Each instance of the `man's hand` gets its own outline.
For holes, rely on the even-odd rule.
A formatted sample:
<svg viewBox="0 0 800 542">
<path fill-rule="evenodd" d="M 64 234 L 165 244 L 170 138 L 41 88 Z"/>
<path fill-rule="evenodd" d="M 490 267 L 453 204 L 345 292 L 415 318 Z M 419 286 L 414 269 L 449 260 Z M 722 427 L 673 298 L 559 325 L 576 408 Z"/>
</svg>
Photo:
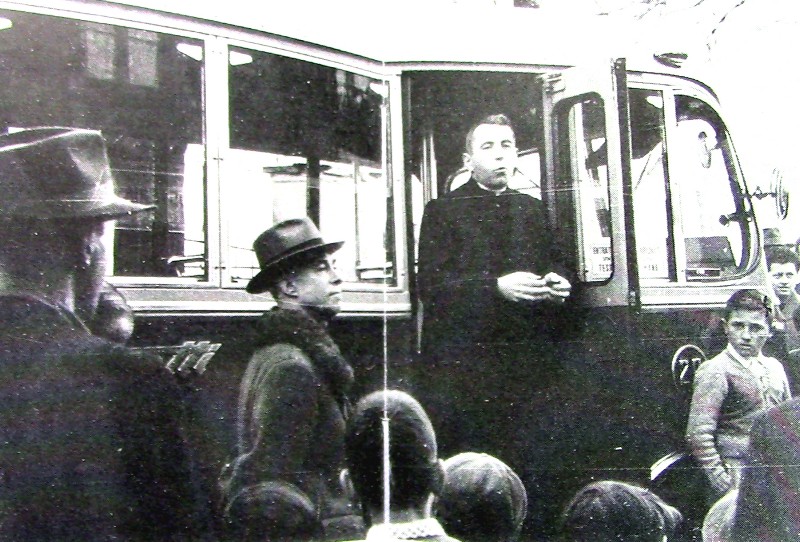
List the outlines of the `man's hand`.
<svg viewBox="0 0 800 542">
<path fill-rule="evenodd" d="M 503 297 L 513 302 L 538 302 L 550 300 L 560 304 L 570 295 L 571 285 L 567 280 L 552 271 L 543 277 L 533 273 L 520 271 L 505 275 L 497 279 L 498 290 Z"/>
<path fill-rule="evenodd" d="M 550 272 L 542 278 L 545 280 L 550 291 L 550 299 L 559 303 L 563 302 L 570 296 L 571 290 L 571 285 L 568 280 L 553 272 Z"/>
<path fill-rule="evenodd" d="M 543 301 L 549 298 L 551 294 L 551 290 L 544 278 L 534 273 L 520 271 L 511 273 L 498 278 L 497 280 L 498 290 L 503 297 L 511 301 L 516 302 L 526 301 L 533 302 Z"/>
</svg>

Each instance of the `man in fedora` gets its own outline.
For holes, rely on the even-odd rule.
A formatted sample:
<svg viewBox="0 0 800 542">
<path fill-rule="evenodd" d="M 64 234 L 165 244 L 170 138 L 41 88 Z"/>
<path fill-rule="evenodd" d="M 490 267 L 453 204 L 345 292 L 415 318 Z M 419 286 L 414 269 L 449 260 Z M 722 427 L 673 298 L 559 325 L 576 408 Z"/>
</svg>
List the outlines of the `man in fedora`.
<svg viewBox="0 0 800 542">
<path fill-rule="evenodd" d="M 78 300 L 89 305 L 98 301 L 106 259 L 102 238 L 108 220 L 148 209 L 115 195 L 104 139 L 98 131 L 64 128 L 37 128 L 0 136 L 0 335 L 0 538 L 4 540 L 171 540 L 201 538 L 204 521 L 197 513 L 200 500 L 192 488 L 190 465 L 179 425 L 180 402 L 176 385 L 158 359 L 145 356 L 91 334 L 75 312 Z"/>
<path fill-rule="evenodd" d="M 254 294 L 270 291 L 278 306 L 263 315 L 257 325 L 256 347 L 242 379 L 238 405 L 236 457 L 223 474 L 222 484 L 225 498 L 230 500 L 244 489 L 265 482 L 284 483 L 287 495 L 300 491 L 314 504 L 319 538 L 332 540 L 358 538 L 363 527 L 360 518 L 353 510 L 339 483 L 339 473 L 344 464 L 344 433 L 349 404 L 348 392 L 354 372 L 327 331 L 327 323 L 339 310 L 341 283 L 334 266 L 333 254 L 344 243 L 325 241 L 312 221 L 305 217 L 281 222 L 268 229 L 255 240 L 254 248 L 261 270 L 248 284 L 247 291 Z M 265 534 L 268 539 L 279 539 L 286 535 L 279 523 L 275 523 L 273 532 Z M 273 506 L 279 508 L 290 503 L 273 498 Z M 273 510 L 264 513 L 280 516 Z"/>
</svg>

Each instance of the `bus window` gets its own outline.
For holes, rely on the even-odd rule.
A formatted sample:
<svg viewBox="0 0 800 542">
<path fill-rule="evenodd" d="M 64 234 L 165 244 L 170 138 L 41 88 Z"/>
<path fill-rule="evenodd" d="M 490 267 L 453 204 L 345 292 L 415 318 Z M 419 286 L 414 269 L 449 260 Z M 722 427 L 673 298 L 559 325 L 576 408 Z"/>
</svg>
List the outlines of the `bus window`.
<svg viewBox="0 0 800 542">
<path fill-rule="evenodd" d="M 578 279 L 585 282 L 601 282 L 609 279 L 613 272 L 611 241 L 609 179 L 605 156 L 606 148 L 605 118 L 602 100 L 598 95 L 588 95 L 576 101 L 560 104 L 556 112 L 557 140 L 557 189 L 559 198 L 569 197 L 560 208 L 571 209 L 572 217 L 565 218 L 564 223 L 577 225 L 574 235 L 576 240 Z"/>
<path fill-rule="evenodd" d="M 381 109 L 388 85 L 380 80 L 343 70 L 254 50 L 231 48 L 229 54 L 230 151 L 225 161 L 226 175 L 222 185 L 223 229 L 227 246 L 227 265 L 232 285 L 244 285 L 259 269 L 251 245 L 257 235 L 277 221 L 306 214 L 318 223 L 325 238 L 345 240 L 344 247 L 336 254 L 339 273 L 347 282 L 373 282 L 396 278 L 393 267 L 391 195 L 384 165 L 383 139 L 385 113 Z"/>
<path fill-rule="evenodd" d="M 202 100 L 203 44 L 197 40 L 147 30 L 2 10 L 0 16 L 8 22 L 0 32 L 0 130 L 6 131 L 37 126 L 67 126 L 101 130 L 105 136 L 118 194 L 137 202 L 155 205 L 157 210 L 117 220 L 114 236 L 113 274 L 120 276 L 155 277 L 183 277 L 191 281 L 207 280 L 207 261 L 205 204 Z"/>
<path fill-rule="evenodd" d="M 634 212 L 633 214 L 638 266 L 639 279 L 670 279 L 669 264 L 671 259 L 667 253 L 671 245 L 668 213 L 669 209 L 664 140 L 664 100 L 661 91 L 637 89 L 631 89 L 629 93 L 631 140 L 631 175 Z"/>
<path fill-rule="evenodd" d="M 715 278 L 723 278 L 742 273 L 749 262 L 750 240 L 754 238 L 752 212 L 743 195 L 740 173 L 732 151 L 724 125 L 710 106 L 695 97 L 676 96 L 676 124 L 668 135 L 668 164 L 673 188 L 677 193 L 676 219 L 680 224 L 685 260 L 682 268 L 688 281 Z"/>
</svg>

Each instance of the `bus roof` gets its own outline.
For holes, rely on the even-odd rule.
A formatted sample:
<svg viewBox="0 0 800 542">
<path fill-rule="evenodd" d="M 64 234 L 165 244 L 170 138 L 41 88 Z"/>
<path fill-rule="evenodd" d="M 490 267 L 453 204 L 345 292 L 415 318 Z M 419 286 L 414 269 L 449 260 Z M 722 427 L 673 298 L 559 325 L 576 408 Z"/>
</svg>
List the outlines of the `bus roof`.
<svg viewBox="0 0 800 542">
<path fill-rule="evenodd" d="M 299 0 L 283 3 L 276 7 L 255 7 L 252 0 L 165 2 L 161 0 L 109 0 L 108 3 L 145 8 L 149 10 L 180 15 L 263 32 L 329 48 L 387 64 L 442 63 L 474 63 L 569 66 L 624 56 L 628 59 L 629 69 L 667 73 L 677 73 L 672 69 L 656 62 L 652 55 L 666 51 L 648 50 L 635 26 L 611 17 L 549 14 L 536 9 L 465 6 L 458 5 L 388 4 L 358 0 L 327 1 Z"/>
</svg>

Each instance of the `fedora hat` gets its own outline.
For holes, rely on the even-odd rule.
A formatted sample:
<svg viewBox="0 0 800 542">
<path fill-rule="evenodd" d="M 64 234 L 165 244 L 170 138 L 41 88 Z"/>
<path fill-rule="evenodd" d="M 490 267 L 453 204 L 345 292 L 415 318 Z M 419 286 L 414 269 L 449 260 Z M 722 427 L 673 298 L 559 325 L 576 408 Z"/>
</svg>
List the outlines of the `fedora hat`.
<svg viewBox="0 0 800 542">
<path fill-rule="evenodd" d="M 324 241 L 320 232 L 314 223 L 307 216 L 283 221 L 271 227 L 264 232 L 255 240 L 253 246 L 261 271 L 247 283 L 246 291 L 250 293 L 260 293 L 267 290 L 280 271 L 284 269 L 289 260 L 303 253 L 314 250 L 319 250 L 329 253 L 335 252 L 343 245 L 344 241 L 328 242 Z"/>
<path fill-rule="evenodd" d="M 99 131 L 83 129 L 56 127 L 41 127 L 0 135 L 0 218 L 60 219 L 67 218 L 99 218 L 110 219 L 149 209 L 154 206 L 137 204 L 116 195 L 104 138 Z"/>
</svg>

